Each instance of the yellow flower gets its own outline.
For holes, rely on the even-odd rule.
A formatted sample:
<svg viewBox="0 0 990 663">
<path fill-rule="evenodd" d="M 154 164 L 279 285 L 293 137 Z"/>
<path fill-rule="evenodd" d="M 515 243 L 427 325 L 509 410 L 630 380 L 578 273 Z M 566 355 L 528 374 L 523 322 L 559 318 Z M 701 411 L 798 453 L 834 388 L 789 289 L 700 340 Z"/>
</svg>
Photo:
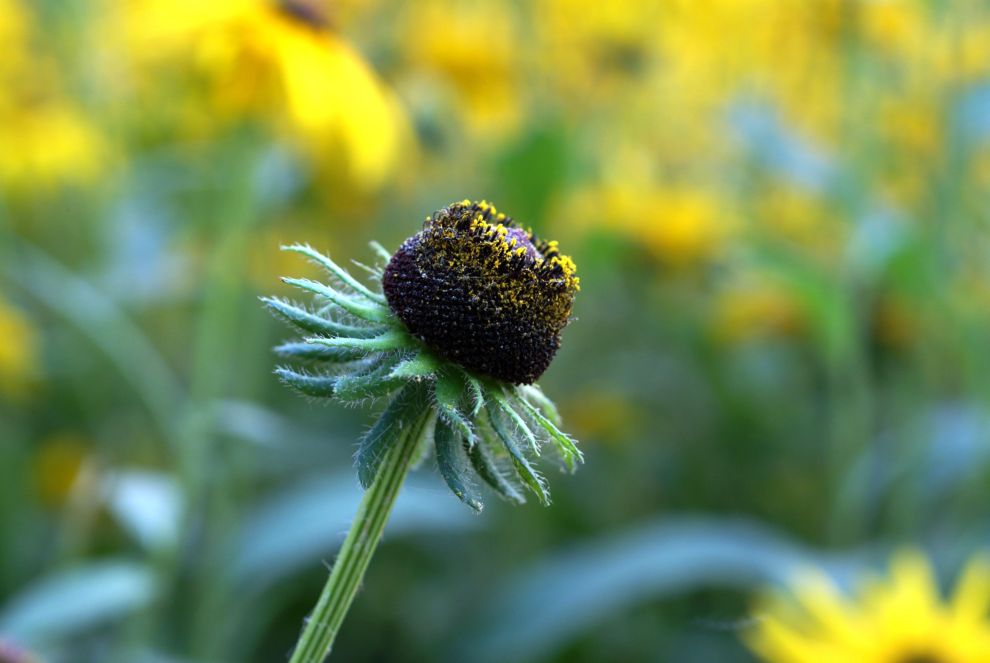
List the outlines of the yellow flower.
<svg viewBox="0 0 990 663">
<path fill-rule="evenodd" d="M 732 219 L 724 210 L 714 191 L 696 186 L 660 186 L 643 190 L 621 185 L 611 185 L 598 189 L 589 189 L 573 198 L 566 217 L 570 224 L 609 228 L 640 243 L 666 266 L 678 269 L 688 269 L 702 265 L 718 257 L 724 248 L 733 230 Z"/>
<path fill-rule="evenodd" d="M 990 660 L 990 621 L 986 618 L 990 603 L 990 561 L 985 557 L 974 558 L 966 568 L 951 599 L 940 597 L 929 562 L 918 552 L 903 552 L 893 559 L 889 578 L 861 582 L 853 596 L 844 595 L 822 573 L 810 571 L 799 577 L 788 596 L 776 594 L 766 596 L 757 608 L 755 625 L 745 636 L 751 649 L 770 663 L 984 663 Z"/>
<path fill-rule="evenodd" d="M 860 24 L 863 37 L 867 44 L 876 47 L 885 53 L 902 57 L 906 56 L 911 57 L 919 47 L 925 44 L 931 28 L 927 19 L 925 8 L 921 3 L 910 0 L 878 0 L 871 2 L 860 3 Z"/>
<path fill-rule="evenodd" d="M 715 297 L 712 322 L 714 334 L 717 340 L 727 343 L 741 343 L 771 336 L 792 336 L 802 330 L 806 321 L 798 302 L 793 294 L 781 285 L 768 279 L 751 276 L 747 278 L 734 280 L 731 286 Z"/>
<path fill-rule="evenodd" d="M 0 394 L 15 396 L 23 395 L 26 388 L 37 375 L 38 367 L 38 338 L 36 329 L 24 315 L 0 298 Z"/>
<path fill-rule="evenodd" d="M 411 69 L 408 73 L 412 84 L 430 90 L 439 85 L 438 93 L 453 93 L 456 109 L 463 116 L 470 131 L 479 135 L 501 135 L 514 129 L 522 116 L 519 97 L 520 52 L 521 36 L 509 6 L 494 2 L 466 3 L 449 0 L 420 0 L 409 4 L 409 13 L 402 25 L 403 52 Z"/>
<path fill-rule="evenodd" d="M 0 0 L 0 41 L 4 46 L 4 57 L 0 59 L 0 146 L 0 186 L 5 192 L 46 190 L 61 184 L 91 182 L 103 169 L 106 159 L 104 140 L 94 124 L 65 94 L 57 66 L 47 53 L 35 51 L 30 40 L 39 31 L 22 5 L 8 0 Z"/>
<path fill-rule="evenodd" d="M 870 313 L 870 323 L 871 331 L 876 342 L 886 348 L 893 349 L 904 349 L 910 347 L 912 343 L 918 339 L 922 331 L 921 308 L 917 303 L 895 294 L 885 294 L 877 299 Z"/>
<path fill-rule="evenodd" d="M 608 3 L 591 0 L 539 0 L 534 6 L 536 14 L 534 21 L 539 52 L 537 61 L 546 80 L 577 109 L 609 99 L 609 95 L 627 83 L 638 83 L 656 62 L 664 23 L 663 3 L 653 0 L 614 0 Z"/>
<path fill-rule="evenodd" d="M 81 475 L 87 458 L 89 448 L 85 439 L 73 433 L 57 433 L 43 440 L 35 456 L 33 464 L 34 483 L 40 500 L 48 506 L 59 506 L 67 500 Z"/>
<path fill-rule="evenodd" d="M 576 434 L 582 434 L 582 440 L 592 439 L 611 443 L 617 443 L 630 438 L 638 423 L 638 411 L 627 395 L 606 389 L 595 388 L 584 390 L 573 398 L 561 404 L 566 418 Z"/>
<path fill-rule="evenodd" d="M 40 102 L 7 106 L 0 100 L 0 164 L 0 182 L 7 190 L 42 190 L 66 183 L 90 183 L 104 170 L 107 154 L 105 144 L 101 135 L 90 121 L 67 101 L 51 99 Z"/>
<path fill-rule="evenodd" d="M 756 194 L 753 208 L 756 231 L 798 246 L 805 254 L 824 260 L 832 261 L 841 254 L 849 235 L 849 225 L 831 200 L 817 193 L 784 183 L 776 182 Z"/>
<path fill-rule="evenodd" d="M 158 86 L 160 68 L 174 67 L 188 75 L 187 89 L 203 89 L 202 113 L 188 115 L 213 122 L 255 116 L 267 119 L 294 140 L 301 150 L 325 166 L 342 167 L 354 183 L 370 188 L 380 185 L 390 173 L 399 154 L 403 125 L 399 105 L 367 63 L 336 33 L 329 28 L 315 5 L 301 0 L 219 0 L 205 3 L 194 0 L 142 0 L 128 4 L 121 16 L 110 19 L 110 31 L 122 37 L 123 46 L 136 67 L 135 87 L 143 93 L 172 93 Z"/>
<path fill-rule="evenodd" d="M 19 2 L 15 0 L 0 0 L 0 43 L 4 44 L 4 57 L 0 59 L 0 77 L 11 69 L 17 69 L 23 62 L 25 58 L 25 46 L 27 42 L 28 26 L 27 18 Z"/>
</svg>

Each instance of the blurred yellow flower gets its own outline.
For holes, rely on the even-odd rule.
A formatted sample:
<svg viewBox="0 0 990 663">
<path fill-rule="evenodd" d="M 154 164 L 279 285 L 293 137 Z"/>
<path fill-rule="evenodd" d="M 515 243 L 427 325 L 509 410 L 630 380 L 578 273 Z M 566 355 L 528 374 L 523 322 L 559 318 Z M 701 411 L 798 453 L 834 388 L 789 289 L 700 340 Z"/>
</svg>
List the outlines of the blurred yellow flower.
<svg viewBox="0 0 990 663">
<path fill-rule="evenodd" d="M 741 343 L 771 336 L 792 336 L 800 332 L 805 323 L 801 308 L 793 294 L 781 285 L 764 278 L 749 277 L 737 280 L 713 299 L 712 327 L 716 339 L 728 343 Z"/>
<path fill-rule="evenodd" d="M 65 95 L 57 67 L 46 53 L 36 51 L 30 42 L 39 30 L 23 6 L 10 0 L 0 0 L 0 41 L 4 46 L 4 56 L 0 60 L 0 146 L 0 187 L 8 192 L 46 190 L 61 184 L 91 182 L 104 168 L 106 161 L 105 143 L 95 124 Z"/>
<path fill-rule="evenodd" d="M 767 190 L 756 193 L 754 202 L 755 232 L 767 237 L 792 243 L 808 255 L 827 260 L 833 259 L 844 247 L 849 235 L 849 226 L 839 214 L 830 200 L 813 192 L 783 183 L 774 182 Z"/>
<path fill-rule="evenodd" d="M 28 29 L 28 20 L 19 2 L 15 0 L 0 0 L 0 43 L 4 44 L 4 57 L 0 59 L 0 76 L 12 69 L 16 69 L 21 66 L 25 58 Z"/>
<path fill-rule="evenodd" d="M 583 440 L 595 440 L 613 443 L 620 442 L 628 438 L 638 423 L 639 413 L 627 395 L 602 389 L 587 389 L 561 404 L 567 421 L 576 433 L 581 435 Z"/>
<path fill-rule="evenodd" d="M 903 349 L 908 347 L 920 337 L 922 329 L 920 311 L 918 304 L 896 294 L 887 294 L 878 298 L 872 309 L 870 323 L 874 340 L 882 346 L 889 349 Z"/>
<path fill-rule="evenodd" d="M 990 660 L 990 622 L 986 613 L 990 607 L 990 561 L 985 557 L 974 558 L 966 568 L 951 599 L 945 600 L 940 596 L 928 561 L 918 552 L 903 552 L 893 559 L 889 578 L 860 583 L 854 596 L 846 596 L 821 572 L 810 571 L 799 577 L 787 595 L 772 593 L 762 598 L 755 611 L 756 623 L 746 635 L 746 641 L 753 651 L 770 663 L 984 663 Z"/>
<path fill-rule="evenodd" d="M 110 18 L 113 31 L 122 37 L 124 47 L 137 67 L 136 86 L 160 93 L 156 66 L 176 66 L 193 78 L 186 84 L 205 88 L 205 99 L 191 103 L 206 103 L 200 116 L 222 121 L 252 115 L 270 120 L 316 162 L 332 168 L 342 168 L 353 183 L 370 189 L 383 183 L 398 159 L 404 126 L 399 105 L 371 68 L 327 23 L 319 6 L 304 0 L 220 0 L 204 3 L 193 0 L 142 0 L 129 3 L 119 18 Z"/>
<path fill-rule="evenodd" d="M 48 506 L 57 506 L 66 502 L 82 472 L 89 452 L 89 447 L 85 439 L 76 434 L 63 432 L 52 435 L 41 441 L 33 461 L 33 480 L 39 499 Z"/>
<path fill-rule="evenodd" d="M 39 354 L 37 330 L 23 314 L 0 297 L 0 393 L 15 397 L 23 395 L 33 379 L 37 378 Z"/>
<path fill-rule="evenodd" d="M 931 28 L 925 7 L 919 2 L 912 0 L 875 0 L 861 3 L 860 12 L 860 27 L 863 38 L 868 45 L 886 54 L 897 57 L 910 57 L 927 42 Z"/>
<path fill-rule="evenodd" d="M 553 85 L 556 92 L 577 105 L 571 111 L 609 101 L 609 96 L 628 82 L 640 82 L 657 60 L 664 25 L 663 4 L 657 0 L 614 0 L 610 2 L 597 2 L 593 0 L 540 0 L 534 4 L 537 54 L 535 60 L 543 79 Z"/>
<path fill-rule="evenodd" d="M 470 131 L 479 135 L 501 135 L 513 130 L 521 118 L 519 79 L 523 72 L 520 57 L 522 38 L 511 7 L 505 3 L 487 2 L 466 3 L 455 0 L 421 0 L 407 5 L 408 15 L 400 26 L 403 52 L 411 70 L 406 73 L 413 79 L 412 83 L 429 89 L 437 85 L 454 91 L 455 111 L 463 116 Z"/>
<path fill-rule="evenodd" d="M 67 102 L 59 100 L 47 100 L 36 103 L 9 104 L 7 99 L 0 99 L 0 165 L 0 183 L 4 188 L 18 190 L 41 190 L 67 183 L 90 183 L 104 170 L 107 160 L 106 144 L 96 128 L 80 111 Z"/>
<path fill-rule="evenodd" d="M 685 186 L 660 186 L 646 190 L 637 190 L 630 187 L 618 185 L 584 191 L 573 199 L 568 217 L 571 222 L 587 227 L 608 228 L 637 241 L 667 266 L 678 269 L 686 269 L 700 266 L 720 255 L 734 229 L 732 219 L 710 189 Z"/>
</svg>

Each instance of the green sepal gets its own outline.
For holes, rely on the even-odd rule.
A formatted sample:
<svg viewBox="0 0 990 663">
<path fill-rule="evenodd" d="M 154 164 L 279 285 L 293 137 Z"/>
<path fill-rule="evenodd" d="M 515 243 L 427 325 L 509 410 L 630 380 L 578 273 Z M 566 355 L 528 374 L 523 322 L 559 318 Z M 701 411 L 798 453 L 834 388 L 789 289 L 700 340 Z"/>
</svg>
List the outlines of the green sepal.
<svg viewBox="0 0 990 663">
<path fill-rule="evenodd" d="M 542 428 L 547 432 L 559 451 L 564 462 L 570 471 L 575 471 L 577 464 L 583 462 L 583 454 L 576 445 L 575 440 L 558 429 L 556 425 L 540 412 L 524 398 L 515 395 L 513 399 L 520 403 L 529 416 Z"/>
<path fill-rule="evenodd" d="M 434 437 L 437 461 L 440 472 L 448 486 L 456 496 L 478 513 L 482 512 L 483 506 L 480 495 L 471 480 L 472 467 L 465 449 L 465 442 L 459 433 L 455 431 L 441 418 L 436 421 Z"/>
<path fill-rule="evenodd" d="M 488 388 L 486 401 L 490 403 L 494 401 L 499 409 L 509 417 L 526 439 L 532 452 L 538 456 L 540 452 L 539 444 L 534 434 L 525 421 L 511 405 L 503 392 L 502 385 L 496 385 Z"/>
<path fill-rule="evenodd" d="M 275 373 L 283 383 L 305 395 L 318 398 L 331 398 L 334 394 L 336 376 L 324 375 L 313 375 L 296 371 L 283 367 L 275 368 Z"/>
<path fill-rule="evenodd" d="M 363 437 L 355 456 L 359 481 L 366 490 L 372 485 L 388 450 L 402 435 L 417 434 L 421 432 L 412 429 L 420 424 L 425 425 L 424 412 L 427 408 L 426 386 L 418 383 L 410 383 L 393 397 L 370 430 Z"/>
<path fill-rule="evenodd" d="M 371 327 L 358 327 L 337 322 L 311 312 L 301 307 L 282 299 L 274 297 L 262 297 L 261 300 L 269 310 L 281 318 L 304 331 L 316 334 L 331 336 L 367 337 L 381 333 L 382 329 Z"/>
<path fill-rule="evenodd" d="M 381 244 L 376 241 L 369 242 L 369 246 L 376 255 L 383 261 L 387 263 L 391 260 L 392 256 Z"/>
<path fill-rule="evenodd" d="M 476 417 L 481 411 L 485 404 L 484 390 L 480 382 L 466 371 L 462 369 L 460 369 L 467 387 L 471 396 L 472 405 L 471 416 Z"/>
<path fill-rule="evenodd" d="M 419 437 L 420 438 L 414 451 L 410 465 L 410 470 L 416 470 L 430 457 L 435 454 L 434 445 L 434 434 L 437 418 L 436 413 L 431 410 L 427 421 Z"/>
<path fill-rule="evenodd" d="M 554 403 L 547 397 L 543 393 L 539 386 L 535 385 L 521 385 L 516 387 L 517 392 L 530 403 L 533 404 L 542 411 L 545 417 L 558 427 L 562 424 L 562 419 Z"/>
<path fill-rule="evenodd" d="M 373 362 L 365 372 L 354 374 L 345 374 L 339 377 L 336 382 L 334 395 L 340 400 L 349 402 L 360 401 L 384 396 L 396 390 L 409 380 L 402 378 L 396 378 L 391 375 L 396 365 L 400 360 L 399 356 L 387 355 Z"/>
<path fill-rule="evenodd" d="M 391 317 L 390 310 L 380 305 L 372 303 L 366 304 L 349 295 L 340 292 L 324 284 L 308 279 L 302 279 L 283 277 L 282 281 L 288 284 L 313 293 L 328 300 L 356 317 L 372 322 L 388 322 Z"/>
<path fill-rule="evenodd" d="M 438 374 L 434 389 L 434 393 L 437 409 L 442 419 L 455 429 L 468 441 L 469 445 L 474 445 L 476 438 L 475 433 L 471 424 L 467 417 L 461 412 L 460 403 L 464 390 L 464 384 L 460 377 L 452 372 L 446 371 Z"/>
<path fill-rule="evenodd" d="M 412 357 L 403 361 L 396 366 L 391 375 L 394 377 L 407 378 L 419 378 L 428 377 L 436 373 L 440 366 L 440 361 L 431 353 L 425 350 L 422 350 Z"/>
<path fill-rule="evenodd" d="M 500 419 L 501 413 L 489 400 L 486 404 L 486 409 L 488 416 L 488 421 L 492 429 L 498 437 L 511 457 L 516 468 L 519 472 L 521 478 L 528 488 L 533 491 L 544 505 L 549 505 L 550 499 L 543 479 L 530 464 L 513 437 L 507 430 Z"/>
<path fill-rule="evenodd" d="M 336 347 L 330 347 L 304 342 L 287 342 L 275 347 L 273 351 L 281 357 L 289 359 L 334 363 L 346 363 L 365 357 L 366 353 L 352 348 Z"/>
<path fill-rule="evenodd" d="M 488 442 L 482 437 L 469 449 L 469 454 L 472 465 L 480 477 L 496 492 L 506 500 L 516 504 L 523 504 L 526 500 L 523 493 L 512 479 L 507 477 L 489 448 Z M 518 474 L 514 469 L 510 470 L 517 480 Z"/>
<path fill-rule="evenodd" d="M 371 338 L 329 337 L 314 337 L 305 339 L 306 342 L 321 345 L 327 347 L 340 347 L 371 352 L 390 350 L 412 349 L 418 347 L 418 343 L 412 336 L 402 331 L 393 329 L 385 331 Z"/>
<path fill-rule="evenodd" d="M 385 296 L 373 291 L 352 276 L 327 256 L 306 245 L 294 244 L 287 246 L 282 246 L 281 250 L 298 253 L 306 256 L 323 267 L 355 291 L 374 302 L 379 303 L 385 303 Z"/>
</svg>

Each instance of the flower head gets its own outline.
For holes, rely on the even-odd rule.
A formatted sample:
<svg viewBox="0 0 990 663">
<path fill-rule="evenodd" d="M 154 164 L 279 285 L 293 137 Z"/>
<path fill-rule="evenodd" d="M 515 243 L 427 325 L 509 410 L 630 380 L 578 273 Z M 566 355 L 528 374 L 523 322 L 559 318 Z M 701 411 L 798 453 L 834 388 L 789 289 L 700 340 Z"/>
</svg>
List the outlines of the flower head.
<svg viewBox="0 0 990 663">
<path fill-rule="evenodd" d="M 309 335 L 300 342 L 288 342 L 275 349 L 282 357 L 311 364 L 310 370 L 282 366 L 276 371 L 282 380 L 305 395 L 357 402 L 383 397 L 389 402 L 361 443 L 356 455 L 359 479 L 366 488 L 373 483 L 388 449 L 413 435 L 434 448 L 440 472 L 455 494 L 477 511 L 483 507 L 477 485 L 482 482 L 510 501 L 522 503 L 527 489 L 545 503 L 550 500 L 544 480 L 533 465 L 533 457 L 548 449 L 563 469 L 573 470 L 583 458 L 573 439 L 559 430 L 560 420 L 554 405 L 533 382 L 546 368 L 559 345 L 559 332 L 566 325 L 578 284 L 572 261 L 558 253 L 555 243 L 538 241 L 488 204 L 464 202 L 449 206 L 428 219 L 423 231 L 406 241 L 394 256 L 373 243 L 384 266 L 367 268 L 377 285 L 384 280 L 384 293 L 361 282 L 328 258 L 307 246 L 283 247 L 306 256 L 328 270 L 335 284 L 288 278 L 283 281 L 315 295 L 320 305 L 314 309 L 275 297 L 263 300 L 274 313 Z"/>
<path fill-rule="evenodd" d="M 440 355 L 472 371 L 517 384 L 531 384 L 547 369 L 559 346 L 561 329 L 567 324 L 578 282 L 573 261 L 558 252 L 556 243 L 536 240 L 532 233 L 515 226 L 512 219 L 488 204 L 463 201 L 442 209 L 426 220 L 425 228 L 402 245 L 385 268 L 383 283 L 389 306 L 410 331 Z"/>
<path fill-rule="evenodd" d="M 894 558 L 889 579 L 862 583 L 855 596 L 843 596 L 831 581 L 816 571 L 799 578 L 790 596 L 773 595 L 766 597 L 759 609 L 758 620 L 747 636 L 749 646 L 769 663 L 980 663 L 990 660 L 990 621 L 986 615 L 990 603 L 990 564 L 986 558 L 976 557 L 966 568 L 951 599 L 947 601 L 940 596 L 929 563 L 917 552 L 905 552 Z"/>
</svg>

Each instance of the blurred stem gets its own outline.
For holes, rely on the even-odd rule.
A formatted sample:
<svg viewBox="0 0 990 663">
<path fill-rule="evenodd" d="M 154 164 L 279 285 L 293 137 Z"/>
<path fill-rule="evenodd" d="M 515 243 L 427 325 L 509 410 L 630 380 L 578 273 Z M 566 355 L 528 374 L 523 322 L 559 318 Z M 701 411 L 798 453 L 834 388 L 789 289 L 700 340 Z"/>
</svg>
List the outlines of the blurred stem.
<svg viewBox="0 0 990 663">
<path fill-rule="evenodd" d="M 428 414 L 415 422 L 407 435 L 401 437 L 388 453 L 373 484 L 365 493 L 355 519 L 339 553 L 327 582 L 297 644 L 290 663 L 320 663 L 329 655 L 337 633 L 357 592 L 383 531 L 404 479 L 413 462 L 419 439 L 429 419 Z"/>
</svg>

